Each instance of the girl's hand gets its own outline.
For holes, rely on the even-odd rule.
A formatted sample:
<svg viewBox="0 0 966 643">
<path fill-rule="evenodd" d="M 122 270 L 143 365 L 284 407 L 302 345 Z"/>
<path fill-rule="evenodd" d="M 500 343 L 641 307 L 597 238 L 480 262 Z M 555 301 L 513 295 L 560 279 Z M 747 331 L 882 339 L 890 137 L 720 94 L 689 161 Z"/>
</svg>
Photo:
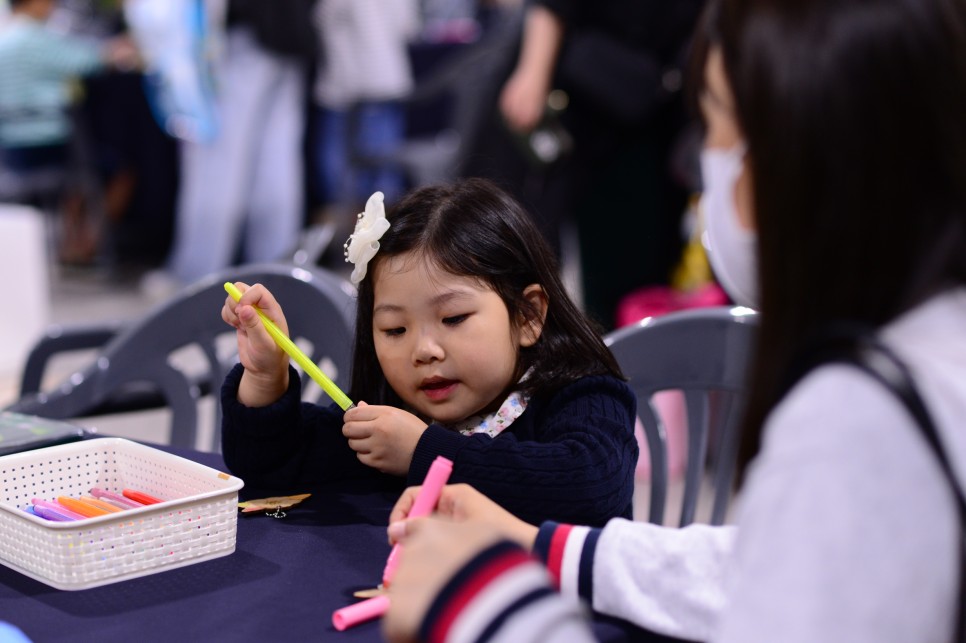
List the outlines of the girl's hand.
<svg viewBox="0 0 966 643">
<path fill-rule="evenodd" d="M 390 607 L 382 621 L 383 633 L 388 640 L 393 642 L 414 641 L 431 603 L 450 579 L 478 552 L 502 539 L 500 532 L 492 526 L 470 522 L 456 523 L 437 518 L 419 518 L 408 521 L 404 549 L 400 552 L 399 565 L 388 588 Z"/>
<path fill-rule="evenodd" d="M 528 550 L 532 549 L 539 529 L 517 518 L 468 484 L 445 485 L 436 508 L 436 515 L 454 522 L 466 522 L 481 528 L 493 529 L 503 537 L 515 541 Z M 388 532 L 391 545 L 406 540 L 412 521 L 405 520 L 409 513 L 421 487 L 411 487 L 406 489 L 394 507 L 390 515 Z"/>
<path fill-rule="evenodd" d="M 360 401 L 357 407 L 346 412 L 344 418 L 343 434 L 361 462 L 380 471 L 396 475 L 405 475 L 408 471 L 418 440 L 428 425 L 414 415 L 392 406 L 369 405 Z"/>
<path fill-rule="evenodd" d="M 253 307 L 256 306 L 284 332 L 288 334 L 287 323 L 280 307 L 271 293 L 261 283 L 250 287 L 242 282 L 236 282 L 235 286 L 243 293 L 238 303 L 230 296 L 226 298 L 222 311 L 223 320 L 236 329 L 239 358 L 245 369 L 238 391 L 238 400 L 247 406 L 256 407 L 268 405 L 280 398 L 288 388 L 289 381 L 287 356 L 277 345 L 265 328 Z"/>
</svg>

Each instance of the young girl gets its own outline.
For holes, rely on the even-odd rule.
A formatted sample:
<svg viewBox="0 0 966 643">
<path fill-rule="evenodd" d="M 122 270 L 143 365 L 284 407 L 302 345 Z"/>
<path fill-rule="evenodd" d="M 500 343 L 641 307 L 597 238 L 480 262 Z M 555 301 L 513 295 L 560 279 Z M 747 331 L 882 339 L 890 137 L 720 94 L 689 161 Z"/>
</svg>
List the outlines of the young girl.
<svg viewBox="0 0 966 643">
<path fill-rule="evenodd" d="M 263 286 L 237 284 L 244 293 L 238 304 L 228 298 L 221 314 L 237 330 L 240 361 L 223 386 L 223 454 L 230 469 L 252 486 L 295 489 L 310 482 L 336 478 L 397 476 L 398 487 L 421 482 L 433 460 L 441 454 L 455 462 L 451 480 L 469 482 L 524 520 L 535 522 L 550 518 L 600 524 L 615 516 L 631 517 L 634 468 L 638 452 L 634 436 L 635 401 L 607 347 L 565 293 L 550 249 L 522 208 L 490 182 L 470 179 L 451 186 L 419 189 L 403 200 L 387 221 L 379 192 L 371 198 L 345 250 L 358 286 L 358 308 L 350 396 L 359 406 L 344 413 L 335 403 L 327 407 L 300 404 L 298 376 L 258 320 L 252 306 L 257 306 L 284 330 L 286 321 L 278 304 Z"/>
<path fill-rule="evenodd" d="M 964 549 L 963 475 L 966 467 L 966 112 L 966 3 L 952 0 L 711 0 L 700 103 L 707 129 L 702 164 L 711 256 L 733 294 L 761 306 L 760 333 L 749 384 L 742 453 L 747 462 L 736 528 L 696 525 L 680 530 L 614 519 L 602 531 L 547 523 L 539 529 L 519 523 L 465 486 L 447 487 L 438 506 L 451 520 L 419 519 L 390 527 L 394 539 L 405 538 L 405 554 L 393 580 L 386 626 L 390 640 L 411 640 L 418 632 L 439 641 L 458 631 L 461 639 L 586 641 L 579 610 L 550 593 L 545 571 L 500 536 L 531 546 L 546 562 L 563 592 L 587 599 L 596 610 L 682 639 L 734 643 L 821 641 L 946 643 L 963 639 Z M 863 368 L 820 359 L 842 330 L 866 328 L 858 354 L 871 355 L 889 376 L 879 379 Z M 905 364 L 926 411 L 911 412 L 893 383 L 902 371 L 875 343 L 885 346 Z M 403 519 L 413 501 L 408 490 L 390 519 Z M 930 416 L 938 438 L 931 444 L 923 415 Z M 937 451 L 952 465 L 947 472 Z"/>
</svg>

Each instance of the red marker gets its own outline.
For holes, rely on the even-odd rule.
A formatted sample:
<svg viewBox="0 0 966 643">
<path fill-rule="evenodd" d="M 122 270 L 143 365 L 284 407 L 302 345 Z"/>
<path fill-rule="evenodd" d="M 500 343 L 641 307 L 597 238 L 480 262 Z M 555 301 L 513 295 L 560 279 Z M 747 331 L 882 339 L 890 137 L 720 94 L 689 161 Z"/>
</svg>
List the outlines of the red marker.
<svg viewBox="0 0 966 643">
<path fill-rule="evenodd" d="M 145 505 L 157 504 L 163 502 L 163 500 L 139 491 L 128 489 L 123 489 L 121 494 L 125 497 Z"/>
</svg>

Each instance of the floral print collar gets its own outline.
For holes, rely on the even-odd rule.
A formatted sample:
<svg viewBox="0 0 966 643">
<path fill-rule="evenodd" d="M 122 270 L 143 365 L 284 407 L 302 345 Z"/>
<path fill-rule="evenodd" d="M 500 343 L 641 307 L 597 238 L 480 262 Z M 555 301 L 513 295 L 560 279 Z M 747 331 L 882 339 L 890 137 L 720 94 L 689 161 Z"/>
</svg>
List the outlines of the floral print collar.
<svg viewBox="0 0 966 643">
<path fill-rule="evenodd" d="M 455 424 L 453 428 L 464 435 L 470 435 L 480 433 L 495 437 L 507 428 L 525 411 L 529 398 L 516 391 L 509 395 L 496 412 L 485 416 L 481 415 L 472 416 Z"/>
</svg>

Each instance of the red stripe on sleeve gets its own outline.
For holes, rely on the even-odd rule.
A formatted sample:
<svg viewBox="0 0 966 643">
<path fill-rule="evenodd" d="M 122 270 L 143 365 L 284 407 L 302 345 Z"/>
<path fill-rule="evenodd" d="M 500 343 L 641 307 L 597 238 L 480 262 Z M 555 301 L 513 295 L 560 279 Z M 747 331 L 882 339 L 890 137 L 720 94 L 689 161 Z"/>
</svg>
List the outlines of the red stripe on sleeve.
<svg viewBox="0 0 966 643">
<path fill-rule="evenodd" d="M 465 607 L 493 580 L 511 568 L 533 562 L 533 558 L 521 550 L 512 550 L 501 556 L 492 560 L 473 574 L 457 591 L 449 601 L 434 625 L 428 640 L 432 643 L 442 643 L 445 639 L 451 627 Z"/>
<path fill-rule="evenodd" d="M 564 524 L 556 529 L 553 534 L 550 545 L 547 558 L 547 567 L 553 579 L 555 589 L 559 591 L 561 583 L 562 563 L 566 544 L 573 526 Z"/>
</svg>

